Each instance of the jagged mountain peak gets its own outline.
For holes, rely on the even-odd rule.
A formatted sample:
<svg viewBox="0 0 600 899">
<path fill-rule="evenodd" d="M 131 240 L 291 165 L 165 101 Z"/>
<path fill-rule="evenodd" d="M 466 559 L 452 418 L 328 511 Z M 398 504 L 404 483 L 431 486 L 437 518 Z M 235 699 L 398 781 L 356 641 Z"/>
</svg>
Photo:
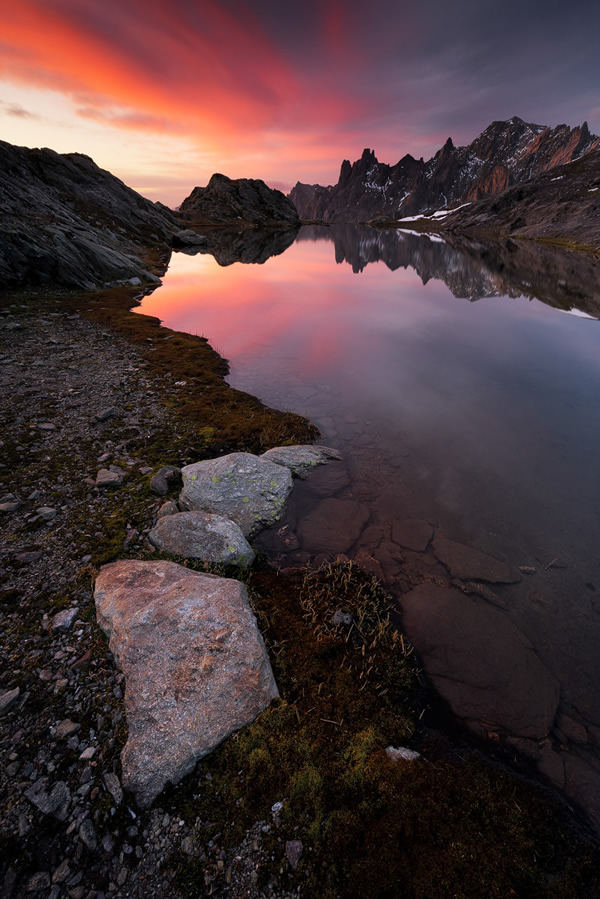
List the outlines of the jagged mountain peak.
<svg viewBox="0 0 600 899">
<path fill-rule="evenodd" d="M 586 122 L 575 128 L 564 125 L 553 127 L 529 123 L 516 115 L 507 120 L 493 122 L 467 146 L 456 146 L 450 137 L 429 161 L 416 160 L 408 154 L 392 167 L 378 161 L 373 150 L 366 148 L 359 160 L 352 163 L 346 159 L 342 164 L 338 184 L 328 188 L 299 184 L 289 193 L 302 219 L 332 222 L 356 222 L 380 219 L 398 220 L 408 216 L 428 213 L 491 196 L 515 184 L 529 179 L 553 167 L 576 159 L 600 145 L 600 138 L 590 133 Z"/>
</svg>

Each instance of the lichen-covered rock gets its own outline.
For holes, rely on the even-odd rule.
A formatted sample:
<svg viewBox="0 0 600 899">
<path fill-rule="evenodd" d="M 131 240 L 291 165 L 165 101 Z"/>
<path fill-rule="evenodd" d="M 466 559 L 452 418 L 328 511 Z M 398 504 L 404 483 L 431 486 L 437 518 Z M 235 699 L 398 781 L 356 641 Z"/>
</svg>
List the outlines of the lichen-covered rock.
<svg viewBox="0 0 600 899">
<path fill-rule="evenodd" d="M 341 461 L 341 454 L 336 450 L 328 447 L 316 445 L 292 445 L 294 446 L 275 447 L 262 454 L 260 458 L 268 460 L 288 468 L 298 477 L 305 478 L 312 469 L 319 465 L 325 464 L 331 461 Z"/>
<path fill-rule="evenodd" d="M 254 552 L 246 540 L 239 526 L 232 521 L 219 515 L 200 511 L 187 511 L 161 517 L 148 535 L 150 542 L 159 549 L 181 557 L 198 559 L 202 561 L 245 567 L 250 566 L 255 558 Z"/>
<path fill-rule="evenodd" d="M 234 453 L 215 459 L 207 460 L 186 466 L 182 469 L 183 487 L 179 500 L 181 506 L 187 510 L 198 510 L 216 513 L 237 523 L 247 538 L 276 523 L 282 515 L 286 501 L 292 489 L 292 475 L 287 468 L 249 453 Z"/>
<path fill-rule="evenodd" d="M 119 561 L 104 567 L 97 576 L 95 598 L 98 621 L 109 638 L 109 646 L 126 677 L 125 704 L 129 737 L 122 754 L 122 786 L 134 792 L 141 807 L 149 806 L 167 783 L 177 783 L 203 757 L 236 730 L 251 722 L 278 694 L 263 640 L 243 585 L 237 581 L 196 572 L 171 562 Z"/>
</svg>

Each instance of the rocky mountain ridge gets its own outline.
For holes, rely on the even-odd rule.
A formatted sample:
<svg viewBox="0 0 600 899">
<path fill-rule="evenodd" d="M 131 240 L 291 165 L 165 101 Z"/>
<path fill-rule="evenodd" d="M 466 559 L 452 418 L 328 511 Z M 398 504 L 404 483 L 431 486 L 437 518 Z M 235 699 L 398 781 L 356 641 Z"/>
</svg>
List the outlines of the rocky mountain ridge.
<svg viewBox="0 0 600 899">
<path fill-rule="evenodd" d="M 484 238 L 510 235 L 515 238 L 531 238 L 564 243 L 570 246 L 600 251 L 600 148 L 588 152 L 582 157 L 543 173 L 524 184 L 512 187 L 493 197 L 462 207 L 441 220 L 441 230 Z"/>
<path fill-rule="evenodd" d="M 566 125 L 551 127 L 527 123 L 516 116 L 506 121 L 494 121 L 468 146 L 456 147 L 450 138 L 430 160 L 414 159 L 409 153 L 392 166 L 379 162 L 371 149 L 365 149 L 360 159 L 351 164 L 347 159 L 342 162 L 338 184 L 328 187 L 297 183 L 289 195 L 303 220 L 356 223 L 380 218 L 395 219 L 452 207 L 494 195 L 515 184 L 523 182 L 552 168 L 579 158 L 590 151 L 600 147 L 600 138 L 590 133 L 587 123 L 572 129 Z"/>
<path fill-rule="evenodd" d="M 224 175 L 216 173 L 211 178 L 207 186 L 203 188 L 196 186 L 188 197 L 182 203 L 179 210 L 181 220 L 201 225 L 235 225 L 236 223 L 267 228 L 298 227 L 300 223 L 297 211 L 293 203 L 280 191 L 270 188 L 261 179 L 231 179 Z"/>
</svg>

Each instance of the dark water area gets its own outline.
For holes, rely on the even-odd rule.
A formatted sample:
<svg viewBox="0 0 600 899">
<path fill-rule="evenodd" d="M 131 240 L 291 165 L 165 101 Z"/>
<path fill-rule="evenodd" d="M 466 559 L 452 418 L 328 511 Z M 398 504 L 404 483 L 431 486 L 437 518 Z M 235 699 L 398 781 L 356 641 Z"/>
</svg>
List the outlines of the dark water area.
<svg viewBox="0 0 600 899">
<path fill-rule="evenodd" d="M 402 609 L 405 630 L 417 647 L 432 681 L 460 719 L 480 733 L 510 744 L 534 759 L 542 773 L 600 822 L 600 326 L 600 270 L 597 262 L 546 248 L 520 246 L 455 248 L 437 238 L 365 227 L 304 227 L 290 248 L 260 265 L 218 265 L 211 255 L 174 255 L 162 288 L 144 300 L 140 311 L 159 316 L 167 326 L 204 335 L 231 364 L 230 384 L 260 397 L 267 404 L 305 414 L 322 429 L 321 443 L 341 449 L 343 461 L 318 470 L 297 485 L 284 522 L 257 542 L 283 565 L 318 561 L 342 553 L 376 572 Z"/>
</svg>

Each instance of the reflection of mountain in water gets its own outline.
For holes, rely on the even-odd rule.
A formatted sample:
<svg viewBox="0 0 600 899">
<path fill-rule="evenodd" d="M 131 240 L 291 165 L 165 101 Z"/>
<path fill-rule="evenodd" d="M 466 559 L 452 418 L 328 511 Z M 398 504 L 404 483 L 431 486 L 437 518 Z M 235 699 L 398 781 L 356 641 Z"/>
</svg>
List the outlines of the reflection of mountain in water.
<svg viewBox="0 0 600 899">
<path fill-rule="evenodd" d="M 189 255 L 206 254 L 213 255 L 218 264 L 222 266 L 227 266 L 237 262 L 249 264 L 262 264 L 272 256 L 280 255 L 293 243 L 297 233 L 297 228 L 279 229 L 265 229 L 253 228 L 240 231 L 232 231 L 228 229 L 207 229 L 204 235 L 202 243 L 187 247 L 180 251 Z"/>
<path fill-rule="evenodd" d="M 560 248 L 529 241 L 507 240 L 503 242 L 460 241 L 452 237 L 449 243 L 439 238 L 400 230 L 380 230 L 364 225 L 302 226 L 297 240 L 328 240 L 334 244 L 336 263 L 349 263 L 355 273 L 362 272 L 369 263 L 382 262 L 392 271 L 403 268 L 413 267 L 425 285 L 431 279 L 442 280 L 456 297 L 473 301 L 490 296 L 525 296 L 539 299 L 548 305 L 567 310 L 575 308 L 600 319 L 600 262 L 591 255 L 566 251 Z"/>
<path fill-rule="evenodd" d="M 472 300 L 487 296 L 493 296 L 505 292 L 497 280 L 475 259 L 469 259 L 448 244 L 440 240 L 396 230 L 377 230 L 368 226 L 337 225 L 333 226 L 306 226 L 301 229 L 297 240 L 329 240 L 334 243 L 336 263 L 349 263 L 355 273 L 361 272 L 369 263 L 382 262 L 391 270 L 413 267 L 425 285 L 431 279 L 443 280 L 455 296 Z"/>
</svg>

